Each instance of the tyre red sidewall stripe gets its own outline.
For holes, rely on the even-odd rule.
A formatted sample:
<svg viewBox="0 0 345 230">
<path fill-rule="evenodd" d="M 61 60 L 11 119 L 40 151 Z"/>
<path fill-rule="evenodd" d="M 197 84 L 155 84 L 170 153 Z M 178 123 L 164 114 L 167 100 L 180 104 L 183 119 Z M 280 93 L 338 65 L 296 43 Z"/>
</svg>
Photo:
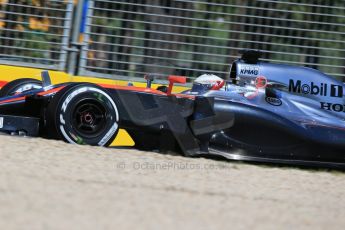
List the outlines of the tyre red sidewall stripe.
<svg viewBox="0 0 345 230">
<path fill-rule="evenodd" d="M 0 81 L 0 88 L 1 88 L 9 82 L 4 81 Z"/>
</svg>

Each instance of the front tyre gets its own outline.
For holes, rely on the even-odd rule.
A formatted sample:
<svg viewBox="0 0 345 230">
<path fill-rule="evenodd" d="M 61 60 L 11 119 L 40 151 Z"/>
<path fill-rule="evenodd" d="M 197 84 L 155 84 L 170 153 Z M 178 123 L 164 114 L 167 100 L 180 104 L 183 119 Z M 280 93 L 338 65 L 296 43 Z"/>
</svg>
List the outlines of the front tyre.
<svg viewBox="0 0 345 230">
<path fill-rule="evenodd" d="M 83 144 L 99 146 L 109 146 L 115 138 L 119 129 L 118 123 L 119 119 L 119 113 L 115 102 L 106 90 L 94 84 L 82 83 L 76 83 L 67 86 L 56 94 L 49 103 L 46 113 L 46 131 L 49 137 L 57 139 L 61 139 L 67 142 L 77 144 Z"/>
</svg>

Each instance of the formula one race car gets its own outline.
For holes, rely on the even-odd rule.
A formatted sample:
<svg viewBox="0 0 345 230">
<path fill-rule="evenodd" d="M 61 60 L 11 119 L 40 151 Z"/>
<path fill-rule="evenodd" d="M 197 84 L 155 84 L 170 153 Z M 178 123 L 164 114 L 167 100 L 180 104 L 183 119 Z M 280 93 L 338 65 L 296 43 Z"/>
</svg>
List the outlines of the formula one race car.
<svg viewBox="0 0 345 230">
<path fill-rule="evenodd" d="M 67 83 L 52 85 L 48 71 L 42 71 L 42 81 L 31 79 L 20 79 L 10 82 L 2 87 L 0 102 L 0 131 L 18 135 L 37 136 L 58 139 L 71 143 L 105 146 L 109 146 L 115 138 L 120 128 L 125 129 L 135 142 L 135 147 L 145 150 L 159 149 L 163 151 L 173 150 L 180 151 L 187 155 L 194 155 L 201 150 L 199 136 L 208 135 L 217 131 L 221 128 L 229 128 L 233 122 L 221 111 L 216 113 L 208 127 L 204 127 L 204 120 L 213 109 L 213 98 L 199 98 L 185 94 L 172 94 L 173 83 L 186 83 L 186 77 L 174 76 L 169 77 L 170 85 L 159 90 L 150 88 L 152 77 L 147 77 L 147 87 L 143 88 L 131 86 L 105 85 L 99 85 L 88 83 Z M 217 126 L 219 122 L 223 123 L 221 127 Z"/>
<path fill-rule="evenodd" d="M 343 83 L 336 80 L 316 70 L 302 67 L 268 63 L 259 61 L 260 51 L 245 51 L 241 58 L 232 64 L 229 82 L 214 75 L 205 74 L 196 79 L 191 90 L 176 94 L 172 94 L 173 83 L 183 83 L 187 80 L 183 77 L 169 76 L 169 87 L 161 87 L 157 90 L 150 88 L 152 79 L 147 77 L 147 89 L 132 86 L 98 85 L 87 83 L 67 83 L 56 85 L 51 85 L 48 72 L 42 72 L 42 82 L 25 79 L 10 82 L 0 90 L 0 130 L 5 132 L 60 139 L 72 143 L 108 146 L 116 136 L 119 128 L 126 129 L 135 142 L 135 147 L 145 150 L 157 149 L 163 151 L 170 150 L 182 152 L 186 156 L 214 155 L 223 156 L 230 159 L 342 168 L 345 169 L 345 116 Z"/>
</svg>

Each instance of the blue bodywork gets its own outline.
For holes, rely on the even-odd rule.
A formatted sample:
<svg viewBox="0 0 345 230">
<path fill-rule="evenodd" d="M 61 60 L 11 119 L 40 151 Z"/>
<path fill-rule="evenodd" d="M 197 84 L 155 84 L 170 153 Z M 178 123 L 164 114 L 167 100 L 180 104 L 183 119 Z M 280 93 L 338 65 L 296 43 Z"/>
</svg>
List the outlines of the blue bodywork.
<svg viewBox="0 0 345 230">
<path fill-rule="evenodd" d="M 221 90 L 198 91 L 187 91 L 188 94 L 215 98 L 215 110 L 227 110 L 233 120 L 233 126 L 214 134 L 210 139 L 210 153 L 224 156 L 230 159 L 285 163 L 327 165 L 343 165 L 345 161 L 345 119 L 344 86 L 343 82 L 337 80 L 317 70 L 304 67 L 270 63 L 257 60 L 248 60 L 241 58 L 232 64 L 229 78 L 225 86 Z"/>
</svg>

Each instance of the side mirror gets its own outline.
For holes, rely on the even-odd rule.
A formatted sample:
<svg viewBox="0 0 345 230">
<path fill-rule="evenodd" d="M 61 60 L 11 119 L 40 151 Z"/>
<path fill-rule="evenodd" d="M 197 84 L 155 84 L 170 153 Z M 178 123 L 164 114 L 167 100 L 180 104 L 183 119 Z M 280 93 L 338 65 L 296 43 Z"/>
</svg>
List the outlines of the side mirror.
<svg viewBox="0 0 345 230">
<path fill-rule="evenodd" d="M 180 76 L 170 75 L 168 78 L 169 82 L 169 86 L 167 92 L 168 95 L 171 95 L 172 90 L 174 83 L 179 83 L 184 84 L 186 83 L 186 79 L 188 79 L 184 76 Z"/>
</svg>

